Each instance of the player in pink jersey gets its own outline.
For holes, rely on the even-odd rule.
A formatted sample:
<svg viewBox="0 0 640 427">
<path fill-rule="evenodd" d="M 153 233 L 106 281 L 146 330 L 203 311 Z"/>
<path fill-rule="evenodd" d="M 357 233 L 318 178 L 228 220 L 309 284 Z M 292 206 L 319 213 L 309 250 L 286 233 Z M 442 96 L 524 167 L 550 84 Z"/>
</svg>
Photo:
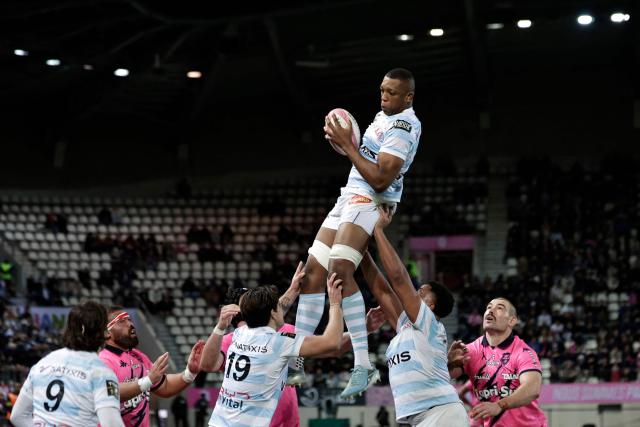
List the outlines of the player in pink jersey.
<svg viewBox="0 0 640 427">
<path fill-rule="evenodd" d="M 454 379 L 464 371 L 469 377 L 472 384 L 473 392 L 480 402 L 470 412 L 470 418 L 483 420 L 485 427 L 547 427 L 547 420 L 537 401 L 541 388 L 542 381 L 541 368 L 537 355 L 525 342 L 513 334 L 513 329 L 518 321 L 517 313 L 513 304 L 505 298 L 496 298 L 489 302 L 484 314 L 483 328 L 486 333 L 467 346 L 469 359 L 463 368 L 456 368 L 450 373 Z"/>
<path fill-rule="evenodd" d="M 184 372 L 175 374 L 166 374 L 169 360 L 168 352 L 162 355 L 153 363 L 144 353 L 137 349 L 138 339 L 135 328 L 127 312 L 120 307 L 110 307 L 109 312 L 109 322 L 107 326 L 107 335 L 106 346 L 99 354 L 100 359 L 115 372 L 119 383 L 122 419 L 126 427 L 149 427 L 149 404 L 150 392 L 161 397 L 170 397 L 176 395 L 189 386 L 200 371 L 199 365 L 204 345 L 204 341 L 199 341 L 194 345 Z"/>
<path fill-rule="evenodd" d="M 297 397 L 295 386 L 286 386 L 283 390 L 269 427 L 300 427 L 300 422 Z M 222 338 L 220 353 L 217 357 L 211 352 L 206 351 L 212 346 L 205 347 L 201 360 L 201 369 L 208 372 L 215 371 L 224 371 L 227 351 L 232 342 L 233 333 L 228 333 Z M 230 290 L 226 300 L 227 305 L 222 308 L 219 314 L 220 318 L 231 317 L 230 323 L 235 329 L 246 324 L 243 319 L 238 305 L 241 297 L 248 289 L 242 288 Z M 304 264 L 300 262 L 292 279 L 290 287 L 279 299 L 285 313 L 291 306 L 299 294 L 300 282 L 304 276 Z M 370 310 L 366 317 L 367 329 L 369 333 L 378 329 L 386 321 L 383 311 L 379 307 Z M 344 353 L 352 347 L 349 333 L 344 333 L 339 352 L 323 355 L 318 357 L 334 357 Z M 277 332 L 295 334 L 295 326 L 285 323 Z"/>
</svg>

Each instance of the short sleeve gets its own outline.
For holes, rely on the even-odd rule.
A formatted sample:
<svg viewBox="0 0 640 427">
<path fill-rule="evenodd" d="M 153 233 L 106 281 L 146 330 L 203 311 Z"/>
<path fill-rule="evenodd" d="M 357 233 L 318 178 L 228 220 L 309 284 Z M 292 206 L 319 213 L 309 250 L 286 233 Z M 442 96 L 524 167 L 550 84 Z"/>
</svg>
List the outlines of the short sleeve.
<svg viewBox="0 0 640 427">
<path fill-rule="evenodd" d="M 532 349 L 525 345 L 519 355 L 517 363 L 517 367 L 519 374 L 529 371 L 535 371 L 542 372 L 541 365 L 538 358 L 537 354 Z"/>
<path fill-rule="evenodd" d="M 280 352 L 281 356 L 286 357 L 294 357 L 298 356 L 303 342 L 305 337 L 291 333 L 284 332 L 277 335 L 280 342 Z"/>
<path fill-rule="evenodd" d="M 30 371 L 27 377 L 20 390 L 21 394 L 23 392 L 30 396 L 34 395 L 33 394 L 33 389 L 31 375 L 31 371 Z"/>
<path fill-rule="evenodd" d="M 420 309 L 414 325 L 417 329 L 426 334 L 431 325 L 434 318 L 434 314 L 432 312 L 425 303 L 421 300 Z"/>
<path fill-rule="evenodd" d="M 109 407 L 120 408 L 120 398 L 118 380 L 115 374 L 107 366 L 98 366 L 93 369 L 91 381 L 95 409 Z"/>
<path fill-rule="evenodd" d="M 414 144 L 417 142 L 412 131 L 412 125 L 407 121 L 399 119 L 394 121 L 390 128 L 385 132 L 384 139 L 381 146 L 380 153 L 386 153 L 391 154 L 404 160 L 407 158 Z"/>
</svg>

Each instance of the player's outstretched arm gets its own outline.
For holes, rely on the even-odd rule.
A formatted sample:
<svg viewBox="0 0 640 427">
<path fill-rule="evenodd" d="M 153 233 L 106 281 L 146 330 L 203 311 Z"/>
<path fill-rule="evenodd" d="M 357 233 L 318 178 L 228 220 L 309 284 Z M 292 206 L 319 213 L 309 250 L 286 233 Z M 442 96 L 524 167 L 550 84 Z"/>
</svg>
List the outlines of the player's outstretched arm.
<svg viewBox="0 0 640 427">
<path fill-rule="evenodd" d="M 142 393 L 151 390 L 152 392 L 154 386 L 159 386 L 165 377 L 166 370 L 168 369 L 169 357 L 169 353 L 165 353 L 157 358 L 147 376 L 140 379 L 136 382 L 120 382 L 119 387 L 120 401 L 125 402 Z"/>
<path fill-rule="evenodd" d="M 386 321 L 385 313 L 382 308 L 379 306 L 369 310 L 366 316 L 366 323 L 367 333 L 370 334 L 378 330 Z M 338 357 L 341 356 L 352 349 L 351 335 L 347 332 L 343 332 L 340 347 L 338 350 L 314 356 L 320 358 Z"/>
<path fill-rule="evenodd" d="M 339 351 L 343 332 L 343 318 L 341 305 L 342 301 L 342 279 L 336 279 L 336 273 L 333 273 L 327 280 L 327 289 L 330 306 L 329 311 L 329 321 L 322 336 L 308 336 L 304 338 L 300 350 L 299 355 L 303 357 L 311 357 L 335 351 Z"/>
<path fill-rule="evenodd" d="M 234 316 L 241 312 L 238 305 L 234 304 L 229 304 L 221 308 L 218 323 L 208 338 L 204 346 L 200 360 L 200 370 L 207 372 L 214 372 L 219 370 L 224 360 L 224 356 L 221 352 L 221 347 L 222 339 Z"/>
<path fill-rule="evenodd" d="M 284 314 L 286 314 L 300 294 L 300 290 L 301 282 L 305 275 L 304 267 L 305 265 L 301 260 L 297 267 L 296 271 L 293 276 L 289 288 L 285 292 L 279 299 L 279 303 L 282 308 Z"/>
<path fill-rule="evenodd" d="M 13 426 L 18 427 L 33 427 L 33 403 L 32 388 L 29 377 L 24 383 L 15 404 L 12 409 L 10 419 Z"/>
<path fill-rule="evenodd" d="M 374 229 L 374 234 L 378 249 L 379 255 L 390 282 L 395 293 L 398 297 L 407 315 L 412 322 L 415 322 L 418 316 L 421 305 L 421 301 L 413 285 L 409 275 L 403 263 L 384 233 L 384 229 L 391 221 L 392 214 L 390 209 L 386 207 L 379 207 L 380 217 Z"/>
<path fill-rule="evenodd" d="M 399 299 L 385 278 L 379 270 L 368 251 L 366 251 L 360 266 L 368 286 L 374 296 L 384 311 L 387 319 L 395 329 L 398 319 L 403 309 Z"/>
<path fill-rule="evenodd" d="M 528 405 L 528 404 L 537 399 L 540 393 L 542 381 L 542 374 L 538 371 L 528 371 L 521 374 L 519 378 L 520 382 L 520 386 L 509 396 L 502 399 L 497 402 L 484 402 L 477 405 L 471 410 L 469 414 L 472 418 L 477 419 L 491 417 L 495 416 L 506 410 Z"/>
<path fill-rule="evenodd" d="M 205 344 L 203 340 L 198 340 L 192 349 L 185 369 L 182 373 L 178 373 L 167 375 L 166 380 L 157 389 L 153 390 L 154 394 L 164 398 L 171 397 L 179 393 L 190 385 L 195 379 L 197 375 L 201 370 L 200 366 L 203 350 Z"/>
<path fill-rule="evenodd" d="M 328 138 L 342 149 L 361 175 L 371 186 L 377 192 L 382 192 L 387 189 L 398 175 L 404 163 L 404 159 L 385 152 L 378 154 L 378 163 L 373 163 L 361 155 L 359 151 L 351 142 L 352 127 L 349 120 L 348 128 L 342 128 L 340 125 L 336 125 L 337 119 L 329 119 L 328 116 L 325 120 L 325 125 L 324 129 Z"/>
</svg>

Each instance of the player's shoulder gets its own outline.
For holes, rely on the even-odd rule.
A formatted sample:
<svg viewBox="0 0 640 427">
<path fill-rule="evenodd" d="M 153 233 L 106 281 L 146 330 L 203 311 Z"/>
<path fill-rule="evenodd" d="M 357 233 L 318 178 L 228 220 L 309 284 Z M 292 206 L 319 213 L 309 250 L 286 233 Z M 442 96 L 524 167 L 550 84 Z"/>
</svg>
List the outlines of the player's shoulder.
<svg viewBox="0 0 640 427">
<path fill-rule="evenodd" d="M 150 365 L 152 365 L 151 359 L 143 352 L 135 348 L 129 351 L 129 353 L 134 357 L 141 361 L 145 364 Z"/>
<path fill-rule="evenodd" d="M 280 331 L 279 334 L 280 336 L 292 339 L 294 339 L 296 338 L 296 334 L 294 332 Z"/>
</svg>

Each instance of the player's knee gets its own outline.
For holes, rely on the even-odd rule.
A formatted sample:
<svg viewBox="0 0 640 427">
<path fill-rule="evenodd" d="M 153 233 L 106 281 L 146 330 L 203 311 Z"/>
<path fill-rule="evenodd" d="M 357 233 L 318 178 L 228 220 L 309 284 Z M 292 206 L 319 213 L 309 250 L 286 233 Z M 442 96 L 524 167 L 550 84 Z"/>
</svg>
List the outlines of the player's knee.
<svg viewBox="0 0 640 427">
<path fill-rule="evenodd" d="M 362 254 L 355 249 L 349 246 L 341 244 L 334 244 L 331 249 L 329 271 L 331 273 L 336 272 L 339 277 L 347 277 L 347 275 L 352 275 L 355 270 L 359 265 L 362 259 Z"/>
</svg>

